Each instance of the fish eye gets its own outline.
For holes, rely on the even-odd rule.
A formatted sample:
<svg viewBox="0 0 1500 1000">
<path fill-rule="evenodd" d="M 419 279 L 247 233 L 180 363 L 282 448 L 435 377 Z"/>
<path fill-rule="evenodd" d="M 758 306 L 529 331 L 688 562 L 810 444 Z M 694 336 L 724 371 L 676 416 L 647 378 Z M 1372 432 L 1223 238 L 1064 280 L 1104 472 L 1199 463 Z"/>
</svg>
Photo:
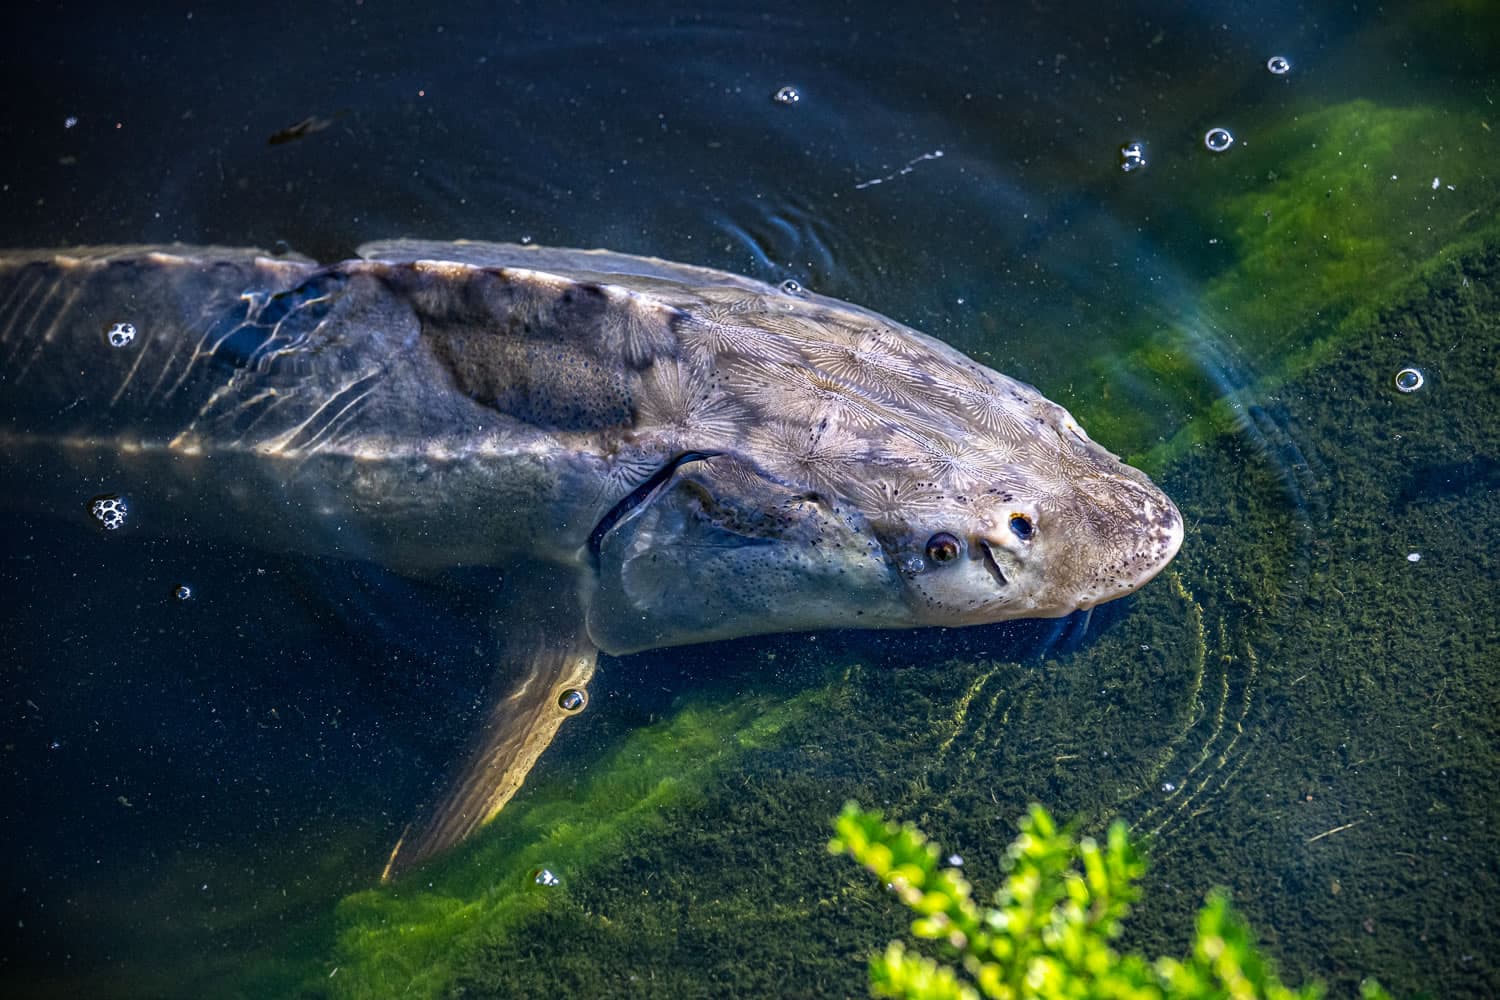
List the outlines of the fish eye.
<svg viewBox="0 0 1500 1000">
<path fill-rule="evenodd" d="M 926 554 L 928 559 L 935 563 L 942 564 L 950 562 L 958 557 L 961 551 L 961 544 L 958 538 L 949 532 L 939 532 L 930 537 L 926 545 Z"/>
<path fill-rule="evenodd" d="M 1030 518 L 1023 514 L 1015 513 L 1010 516 L 1009 525 L 1012 532 L 1017 538 L 1023 541 L 1029 540 L 1034 534 L 1034 526 Z"/>
</svg>

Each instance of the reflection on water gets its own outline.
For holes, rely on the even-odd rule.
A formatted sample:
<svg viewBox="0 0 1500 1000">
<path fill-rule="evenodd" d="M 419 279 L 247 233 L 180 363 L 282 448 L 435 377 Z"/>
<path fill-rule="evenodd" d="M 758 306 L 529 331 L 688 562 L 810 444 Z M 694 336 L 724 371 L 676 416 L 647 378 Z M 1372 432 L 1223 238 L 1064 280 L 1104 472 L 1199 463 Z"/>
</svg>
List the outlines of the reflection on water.
<svg viewBox="0 0 1500 1000">
<path fill-rule="evenodd" d="M 846 796 L 920 822 L 982 881 L 1029 799 L 1094 826 L 1118 814 L 1152 837 L 1153 872 L 1133 932 L 1144 949 L 1175 952 L 1204 889 L 1227 884 L 1291 977 L 1322 976 L 1346 996 L 1366 973 L 1402 991 L 1478 997 L 1500 993 L 1493 912 L 1478 904 L 1498 885 L 1495 606 L 1497 424 L 1491 410 L 1496 216 L 1493 13 L 1464 4 L 1416 3 L 1376 12 L 1230 3 L 1165 11 L 948 6 L 920 17 L 828 3 L 680 12 L 584 4 L 554 11 L 363 5 L 29 13 L 0 65 L 9 93 L 32 95 L 0 117 L 9 159 L 0 183 L 0 246 L 177 241 L 282 247 L 333 260 L 367 239 L 414 235 L 609 247 L 728 269 L 855 301 L 938 336 L 1063 403 L 1104 445 L 1145 462 L 1181 507 L 1190 531 L 1177 564 L 1134 599 L 1061 621 L 891 635 L 858 632 L 737 642 L 606 661 L 601 686 L 485 843 L 392 894 L 371 890 L 386 848 L 482 714 L 495 579 L 461 573 L 430 580 L 130 532 L 130 497 L 95 497 L 128 526 L 107 535 L 36 517 L 5 520 L 3 644 L 5 915 L 15 929 L 0 974 L 24 994 L 191 995 L 232 980 L 247 994 L 467 989 L 482 995 L 723 989 L 770 996 L 789 978 L 833 996 L 859 992 L 865 955 L 898 925 L 820 845 Z"/>
</svg>

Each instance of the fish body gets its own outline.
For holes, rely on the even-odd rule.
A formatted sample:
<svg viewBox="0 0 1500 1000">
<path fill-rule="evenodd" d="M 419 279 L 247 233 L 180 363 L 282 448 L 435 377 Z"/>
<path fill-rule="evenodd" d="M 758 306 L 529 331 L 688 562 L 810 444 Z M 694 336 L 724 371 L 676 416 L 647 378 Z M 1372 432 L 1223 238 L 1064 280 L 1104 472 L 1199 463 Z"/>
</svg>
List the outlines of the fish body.
<svg viewBox="0 0 1500 1000">
<path fill-rule="evenodd" d="M 129 497 L 133 528 L 218 534 L 251 546 L 342 555 L 409 571 L 463 564 L 547 566 L 568 591 L 573 627 L 565 646 L 515 655 L 547 672 L 548 691 L 582 692 L 597 649 L 616 654 L 759 633 L 835 627 L 962 625 L 1067 614 L 1131 592 L 1157 573 L 1179 549 L 1183 523 L 1174 505 L 1148 478 L 1093 442 L 1065 409 L 937 340 L 855 305 L 712 270 L 623 254 L 491 244 L 396 241 L 362 247 L 358 258 L 327 266 L 248 250 L 126 247 L 0 254 L 0 463 L 23 502 L 81 518 L 99 496 Z M 473 790 L 437 812 L 465 816 L 424 858 L 483 823 Z M 514 748 L 464 772 L 474 787 L 516 770 Z M 499 712 L 490 730 L 524 731 L 544 705 Z M 550 731 L 518 754 L 534 761 Z"/>
</svg>

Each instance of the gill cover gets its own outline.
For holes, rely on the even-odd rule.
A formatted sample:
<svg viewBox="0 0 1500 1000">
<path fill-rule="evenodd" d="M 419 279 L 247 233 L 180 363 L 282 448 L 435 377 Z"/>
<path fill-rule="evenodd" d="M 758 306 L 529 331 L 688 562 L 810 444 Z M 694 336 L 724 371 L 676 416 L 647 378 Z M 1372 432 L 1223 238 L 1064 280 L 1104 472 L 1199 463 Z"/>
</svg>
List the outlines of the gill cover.
<svg viewBox="0 0 1500 1000">
<path fill-rule="evenodd" d="M 673 460 L 653 487 L 596 532 L 590 546 L 597 571 L 587 611 L 587 632 L 600 649 L 616 655 L 657 647 L 719 640 L 752 634 L 834 627 L 889 627 L 910 617 L 901 601 L 902 583 L 862 514 L 847 505 L 788 486 L 742 458 L 726 454 Z"/>
</svg>

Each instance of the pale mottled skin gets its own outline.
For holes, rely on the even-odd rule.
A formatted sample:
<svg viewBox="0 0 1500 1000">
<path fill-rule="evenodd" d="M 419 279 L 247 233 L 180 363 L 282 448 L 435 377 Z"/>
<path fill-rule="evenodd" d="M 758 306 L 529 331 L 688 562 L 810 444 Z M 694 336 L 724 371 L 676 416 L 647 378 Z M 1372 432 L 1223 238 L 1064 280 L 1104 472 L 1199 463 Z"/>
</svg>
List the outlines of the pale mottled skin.
<svg viewBox="0 0 1500 1000">
<path fill-rule="evenodd" d="M 331 553 L 409 571 L 464 564 L 503 568 L 502 651 L 489 711 L 469 757 L 421 820 L 398 836 L 381 875 L 390 879 L 459 843 L 502 810 L 565 720 L 583 706 L 599 650 L 618 653 L 760 633 L 817 628 L 962 625 L 1068 613 L 1133 591 L 1174 556 L 1183 533 L 1177 509 L 1147 478 L 1092 442 L 1060 406 L 933 339 L 855 306 L 714 271 L 618 254 L 482 244 L 400 243 L 363 247 L 362 258 L 329 266 L 224 248 L 105 248 L 0 254 L 0 503 L 85 520 L 92 499 L 117 492 L 129 498 L 129 530 L 222 537 L 265 550 Z M 136 339 L 117 349 L 105 336 L 116 323 L 134 324 Z"/>
<path fill-rule="evenodd" d="M 1183 531 L 1177 509 L 1146 477 L 1091 441 L 1063 407 L 935 340 L 856 306 L 713 271 L 615 254 L 499 245 L 394 243 L 362 248 L 363 258 L 330 266 L 218 248 L 113 248 L 0 255 L 0 457 L 8 477 L 32 480 L 26 502 L 69 512 L 102 491 L 132 495 L 142 524 L 229 534 L 249 544 L 341 552 L 405 568 L 540 558 L 575 569 L 593 642 L 612 653 L 768 631 L 837 626 L 961 625 L 1068 613 L 1133 591 L 1172 559 Z M 711 455 L 682 461 L 654 494 L 599 533 L 595 527 L 633 489 L 685 452 Z M 111 349 L 102 336 L 117 321 L 134 322 L 140 334 L 129 348 Z M 958 541 L 957 558 L 935 562 L 928 542 L 941 533 Z"/>
</svg>

